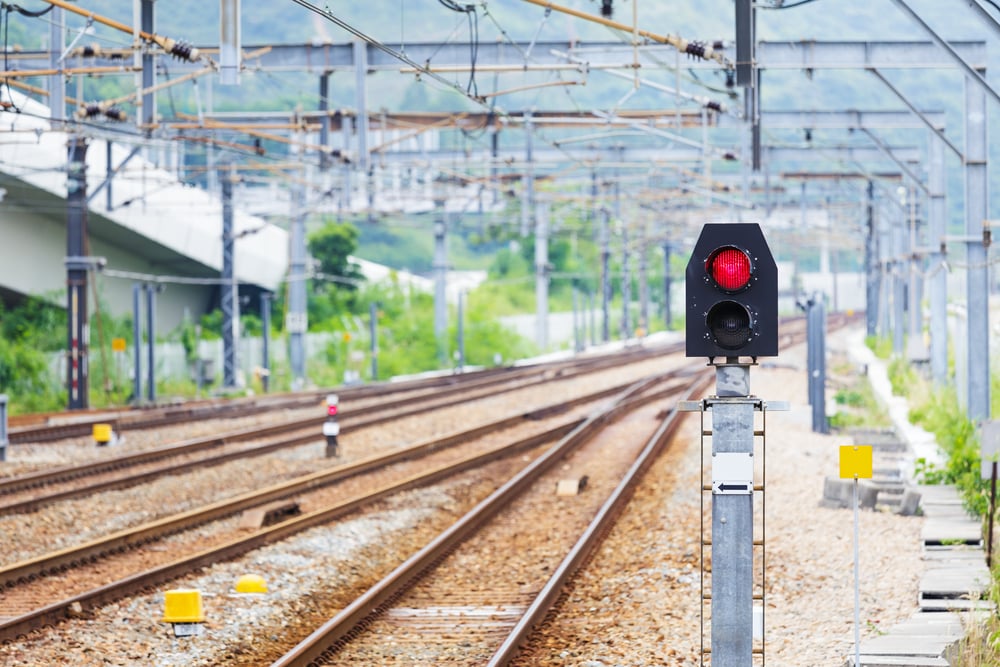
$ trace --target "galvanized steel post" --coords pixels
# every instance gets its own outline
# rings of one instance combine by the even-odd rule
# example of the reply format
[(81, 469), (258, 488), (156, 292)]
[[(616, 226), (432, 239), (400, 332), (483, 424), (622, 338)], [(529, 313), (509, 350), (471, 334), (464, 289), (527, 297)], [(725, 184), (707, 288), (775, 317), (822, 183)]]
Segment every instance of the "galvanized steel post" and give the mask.
[[(752, 662), (753, 520), (753, 468), (755, 399), (750, 398), (749, 383), (749, 366), (736, 363), (736, 358), (716, 367), (716, 398), (709, 399), (712, 415), (712, 460), (713, 472), (711, 547), (712, 562), (711, 633), (711, 651), (713, 667), (748, 667)], [(744, 472), (741, 479), (725, 479), (740, 476), (723, 472), (724, 467)]]

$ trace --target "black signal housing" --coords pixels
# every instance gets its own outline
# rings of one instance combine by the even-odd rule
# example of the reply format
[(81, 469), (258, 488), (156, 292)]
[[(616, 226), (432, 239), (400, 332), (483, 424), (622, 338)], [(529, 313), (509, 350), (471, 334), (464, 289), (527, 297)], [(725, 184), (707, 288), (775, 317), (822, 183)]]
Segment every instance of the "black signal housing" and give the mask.
[(778, 356), (778, 342), (777, 267), (759, 224), (755, 223), (707, 223), (703, 228), (687, 266), (686, 275), (686, 355), (690, 357), (747, 357)]

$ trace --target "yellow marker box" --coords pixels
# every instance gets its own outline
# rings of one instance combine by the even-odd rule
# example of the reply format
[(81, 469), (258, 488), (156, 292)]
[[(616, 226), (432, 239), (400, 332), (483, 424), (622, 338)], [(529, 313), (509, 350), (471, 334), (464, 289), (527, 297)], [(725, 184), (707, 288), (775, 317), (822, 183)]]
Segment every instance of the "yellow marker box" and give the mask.
[(840, 479), (871, 479), (873, 475), (873, 449), (871, 445), (849, 445), (840, 447)]

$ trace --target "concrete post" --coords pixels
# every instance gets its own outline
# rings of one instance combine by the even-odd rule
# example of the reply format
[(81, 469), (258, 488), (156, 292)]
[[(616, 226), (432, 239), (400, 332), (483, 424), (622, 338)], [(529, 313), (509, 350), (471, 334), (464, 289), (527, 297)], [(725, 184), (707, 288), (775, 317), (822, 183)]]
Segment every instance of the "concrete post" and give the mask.
[(928, 265), (929, 271), (928, 275), (930, 298), (930, 336), (931, 342), (930, 353), (931, 375), (935, 384), (942, 386), (947, 382), (947, 274), (944, 263), (945, 236), (947, 226), (945, 157), (945, 143), (939, 138), (933, 135), (930, 139), (930, 162), (929, 185), (930, 192), (928, 241), (931, 249)]
[(87, 139), (72, 134), (69, 139), (67, 181), (67, 250), (66, 255), (67, 283), (67, 378), (68, 410), (85, 409), (89, 406), (89, 331), (87, 294), (88, 280), (88, 264), (85, 256), (87, 247), (87, 180), (86, 167)]
[(241, 27), (240, 14), (242, 0), (220, 0), (220, 83), (224, 85), (238, 85), (240, 81), (241, 51)]
[(143, 287), (141, 283), (133, 283), (133, 353), (134, 367), (133, 390), (133, 404), (141, 404), (143, 399), (142, 384), (142, 351), (143, 347), (142, 340), (141, 299)]
[(534, 174), (533, 153), (533, 132), (532, 115), (530, 111), (525, 111), (524, 116), (525, 148), (526, 168), (524, 179), (523, 199), (521, 205), (521, 238), (528, 236), (533, 226), (531, 217), (535, 212)]
[(439, 217), (434, 223), (434, 257), (433, 261), (434, 279), (434, 332), (437, 343), (439, 363), (443, 366), (447, 363), (446, 357), (447, 343), (446, 339), (448, 326), (447, 295), (447, 217), (444, 200), (439, 200), (435, 202), (439, 212)]
[(536, 291), (536, 343), (541, 351), (545, 352), (548, 348), (548, 295), (549, 271), (548, 264), (549, 260), (548, 247), (549, 222), (548, 218), (549, 212), (547, 205), (543, 203), (539, 203), (536, 208), (535, 261)]
[(286, 318), (286, 329), (289, 335), (289, 358), (292, 376), (292, 390), (300, 390), (305, 386), (306, 370), (305, 337), (308, 326), (307, 314), (306, 273), (306, 260), (307, 248), (305, 226), (305, 189), (299, 184), (293, 184), (291, 195), (291, 218), (289, 284), (289, 306)]
[(145, 287), (146, 289), (147, 345), (147, 399), (151, 404), (155, 404), (156, 400), (155, 355), (155, 309), (155, 297), (157, 289), (156, 285), (152, 283), (147, 283)]
[(966, 246), (967, 279), (968, 393), (968, 417), (975, 422), (990, 419), (990, 358), (989, 354), (988, 255), (986, 246), (982, 243), (983, 229), (989, 216), (988, 211), (987, 169), (986, 98), (983, 88), (967, 77), (965, 84), (965, 233), (968, 239)]
[(271, 367), (270, 366), (270, 349), (271, 308), (272, 296), (270, 292), (262, 292), (260, 296), (260, 300), (262, 327), (262, 365), (263, 373), (261, 378), (263, 393), (269, 393)]
[[(145, 49), (142, 56), (142, 86), (143, 92), (141, 102), (142, 125), (147, 136), (152, 135), (152, 126), (156, 121), (156, 100), (155, 93), (150, 90), (155, 83), (155, 61), (151, 50)], [(141, 0), (140, 16), (141, 30), (151, 34), (155, 34), (155, 21), (154, 0)]]
[(874, 193), (874, 181), (868, 181), (866, 192), (866, 232), (865, 255), (866, 285), (866, 335), (875, 337), (877, 330), (881, 274), (879, 270), (878, 239), (876, 224)]
[(238, 297), (234, 271), (233, 194), (233, 171), (230, 167), (222, 176), (223, 234), (223, 259), (222, 284), (220, 288), (222, 319), (223, 361), (223, 384), (226, 389), (236, 387), (238, 323)]
[(602, 326), (602, 341), (606, 343), (610, 340), (610, 312), (609, 312), (611, 297), (610, 266), (610, 245), (609, 212), (605, 207), (601, 211), (600, 245), (601, 267)]

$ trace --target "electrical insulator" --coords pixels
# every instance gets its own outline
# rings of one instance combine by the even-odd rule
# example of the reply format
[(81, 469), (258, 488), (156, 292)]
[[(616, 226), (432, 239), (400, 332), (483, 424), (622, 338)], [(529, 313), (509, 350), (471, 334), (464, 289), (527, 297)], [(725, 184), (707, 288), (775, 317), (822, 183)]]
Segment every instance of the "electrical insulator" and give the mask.
[(117, 107), (112, 106), (104, 111), (104, 115), (108, 118), (112, 120), (123, 122), (127, 120), (127, 113)]
[(76, 112), (76, 116), (79, 118), (92, 118), (101, 114), (103, 112), (98, 104), (84, 104), (79, 107)]
[(166, 44), (168, 53), (180, 59), (195, 62), (200, 56), (199, 50), (190, 43), (182, 41), (178, 41), (168, 40)]
[(710, 101), (705, 105), (708, 110), (715, 111), (720, 113), (723, 112), (722, 104), (716, 101)]
[(702, 59), (706, 58), (706, 45), (702, 42), (693, 41), (688, 43), (685, 49), (685, 53), (692, 56)]
[(613, 14), (612, 0), (602, 0), (601, 15), (605, 17), (611, 17)]

